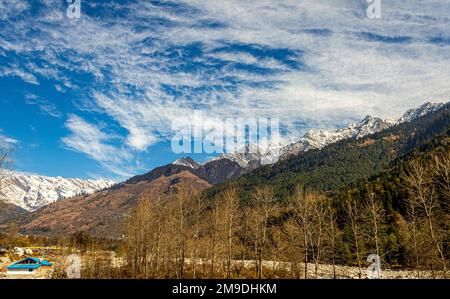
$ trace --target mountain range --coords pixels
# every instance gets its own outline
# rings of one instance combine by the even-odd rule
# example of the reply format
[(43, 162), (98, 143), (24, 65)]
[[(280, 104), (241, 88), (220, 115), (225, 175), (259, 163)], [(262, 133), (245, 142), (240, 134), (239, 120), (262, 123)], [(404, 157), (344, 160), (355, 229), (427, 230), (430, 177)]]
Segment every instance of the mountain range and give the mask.
[(210, 197), (225, 190), (231, 183), (238, 190), (240, 199), (245, 201), (251, 198), (252, 190), (260, 186), (272, 186), (278, 198), (287, 198), (295, 189), (299, 185), (316, 190), (327, 192), (334, 192), (338, 190), (344, 190), (361, 181), (370, 178), (391, 167), (393, 162), (403, 159), (415, 151), (419, 151), (435, 137), (439, 140), (448, 138), (450, 130), (450, 104), (446, 104), (425, 114), (421, 113), (418, 117), (411, 117), (411, 120), (398, 122), (381, 131), (361, 137), (355, 136), (332, 143), (320, 149), (312, 149), (290, 157), (273, 165), (266, 165), (245, 174), (235, 180), (216, 185), (207, 190)]
[[(49, 200), (42, 191), (26, 192), (35, 196), (21, 202), (19, 197), (13, 205), (8, 200), (8, 213), (0, 214), (0, 223), (6, 223), (13, 219), (20, 223), (24, 233), (66, 233), (81, 230), (97, 234), (107, 233), (113, 237), (119, 237), (121, 220), (138, 199), (148, 192), (166, 194), (176, 190), (180, 183), (191, 185), (195, 193), (205, 190), (207, 194), (214, 194), (221, 191), (229, 180), (235, 181), (240, 188), (246, 192), (261, 182), (270, 182), (285, 190), (289, 190), (294, 182), (303, 182), (312, 186), (321, 185), (326, 190), (345, 187), (347, 183), (372, 175), (389, 165), (390, 161), (411, 150), (410, 144), (419, 143), (421, 135), (414, 131), (418, 124), (422, 127), (437, 127), (440, 132), (448, 126), (448, 122), (423, 124), (424, 119), (437, 112), (448, 116), (448, 105), (427, 103), (417, 108), (409, 110), (396, 122), (368, 116), (359, 122), (353, 123), (345, 128), (330, 131), (314, 130), (307, 133), (297, 142), (287, 146), (273, 145), (281, 154), (281, 161), (272, 165), (261, 166), (264, 155), (248, 146), (243, 153), (224, 154), (203, 164), (197, 162), (189, 157), (181, 158), (170, 164), (156, 168), (145, 174), (133, 177), (122, 183), (116, 184), (111, 181), (101, 180), (96, 184), (92, 181), (57, 179), (34, 177), (26, 188), (14, 187), (23, 192), (40, 186), (37, 190), (47, 190), (52, 196)], [(21, 180), (15, 180), (15, 185), (24, 185), (24, 175)], [(96, 193), (94, 189), (106, 189)], [(58, 200), (65, 197), (72, 197), (64, 200)], [(52, 183), (59, 187), (52, 188)]]
[(362, 121), (349, 124), (347, 127), (334, 130), (312, 130), (307, 133), (297, 142), (285, 146), (273, 145), (269, 149), (267, 154), (261, 154), (257, 149), (247, 146), (244, 150), (239, 153), (222, 154), (221, 158), (228, 159), (237, 162), (240, 166), (245, 168), (250, 165), (273, 164), (271, 163), (261, 163), (261, 160), (270, 161), (276, 160), (272, 158), (273, 152), (278, 152), (280, 160), (284, 160), (292, 156), (298, 155), (301, 152), (305, 152), (314, 149), (320, 149), (330, 144), (349, 138), (361, 138), (370, 134), (376, 133), (395, 125), (406, 122), (410, 122), (420, 117), (437, 110), (443, 107), (444, 103), (435, 103), (427, 102), (418, 108), (414, 108), (407, 111), (396, 121), (388, 119), (384, 120), (380, 118), (367, 115)]
[(89, 195), (83, 195), (58, 201), (32, 213), (27, 214), (17, 218), (17, 222), (21, 225), (21, 231), (30, 234), (71, 234), (80, 231), (86, 231), (94, 235), (118, 238), (122, 235), (122, 225), (123, 221), (131, 207), (135, 206), (139, 199), (148, 194), (158, 194), (163, 196), (172, 192), (176, 192), (179, 184), (188, 184), (193, 192), (199, 192), (212, 186), (212, 185), (188, 171), (181, 171), (176, 174), (165, 176), (164, 175), (152, 180), (129, 181), (105, 190)]
[(34, 211), (58, 200), (82, 194), (91, 194), (97, 191), (114, 186), (116, 182), (112, 180), (100, 179), (90, 180), (76, 179), (68, 179), (60, 177), (51, 177), (14, 173), (6, 177), (4, 190), (2, 190), (6, 202), (14, 205), (28, 211)]

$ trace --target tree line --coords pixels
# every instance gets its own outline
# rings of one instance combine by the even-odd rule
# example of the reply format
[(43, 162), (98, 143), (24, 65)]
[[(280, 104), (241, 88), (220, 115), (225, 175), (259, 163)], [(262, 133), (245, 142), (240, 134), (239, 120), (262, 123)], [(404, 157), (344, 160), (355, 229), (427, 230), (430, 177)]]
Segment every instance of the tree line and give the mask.
[[(185, 184), (169, 195), (146, 194), (125, 219), (123, 240), (114, 242), (113, 249), (97, 242), (91, 242), (86, 234), (77, 234), (66, 247), (83, 247), (89, 262), (85, 264), (85, 272), (92, 278), (274, 278), (285, 277), (296, 278), (337, 277), (346, 276), (345, 266), (353, 266), (359, 278), (364, 278), (368, 254), (375, 254), (380, 257), (382, 268), (399, 268), (412, 270), (415, 277), (448, 277), (450, 230), (450, 153), (444, 144), (443, 150), (433, 152), (425, 158), (413, 158), (399, 172), (398, 177), (390, 178), (401, 191), (402, 202), (399, 209), (393, 209), (377, 182), (365, 184), (363, 192), (342, 191), (339, 196), (332, 196), (297, 184), (294, 192), (285, 198), (280, 198), (271, 186), (258, 186), (251, 191), (250, 199), (242, 200), (236, 187), (232, 184), (212, 198), (203, 193), (195, 194)], [(12, 246), (19, 241), (17, 226), (11, 225), (11, 234), (2, 235), (3, 243)], [(114, 251), (120, 259), (96, 253), (102, 251)], [(1, 165), (5, 165), (8, 156), (4, 155), (0, 158)], [(33, 241), (27, 238), (26, 243)]]
[[(383, 267), (408, 269), (413, 270), (416, 277), (447, 277), (449, 254), (449, 195), (450, 155), (446, 152), (434, 157), (433, 163), (413, 160), (403, 172), (400, 179), (405, 192), (404, 203), (406, 210), (405, 214), (389, 212), (377, 191), (371, 185), (367, 185), (365, 195), (357, 198), (350, 193), (337, 199), (299, 185), (287, 200), (279, 200), (271, 186), (258, 187), (253, 190), (250, 201), (241, 201), (236, 188), (231, 185), (209, 201), (203, 194), (193, 194), (187, 186), (180, 187), (178, 192), (164, 196), (147, 194), (126, 219), (124, 249), (128, 276), (134, 278), (236, 278), (240, 277), (263, 278), (285, 277), (300, 278), (324, 277), (322, 267), (330, 269), (325, 276), (336, 277), (344, 275), (336, 269), (341, 265), (353, 266), (360, 278), (366, 277), (367, 257), (371, 253), (379, 256)], [(396, 250), (402, 258), (394, 259), (388, 257)]]

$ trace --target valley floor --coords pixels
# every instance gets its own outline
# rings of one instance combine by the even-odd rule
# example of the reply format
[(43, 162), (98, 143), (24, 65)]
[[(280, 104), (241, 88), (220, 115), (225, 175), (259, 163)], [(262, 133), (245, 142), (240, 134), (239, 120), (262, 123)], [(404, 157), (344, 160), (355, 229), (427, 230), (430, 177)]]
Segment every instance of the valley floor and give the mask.
[[(310, 262), (307, 267), (307, 279), (360, 279), (358, 267), (338, 265), (334, 266), (329, 264), (319, 264), (316, 271), (316, 265)], [(292, 263), (273, 261), (262, 261), (266, 278), (278, 279), (289, 278), (295, 278), (297, 275), (299, 279), (304, 279), (304, 263), (297, 264), (297, 271), (292, 271), (293, 267)], [(399, 270), (381, 269), (380, 274), (380, 279), (417, 279), (419, 274), (420, 279), (430, 279), (442, 277), (442, 273), (427, 271), (420, 271), (420, 272), (408, 270)], [(0, 279), (48, 279), (52, 277), (53, 269), (47, 272), (34, 275), (11, 275), (7, 273), (6, 268), (13, 261), (6, 257), (0, 258)], [(244, 272), (248, 273), (255, 270), (255, 261), (251, 260), (233, 260), (232, 267), (240, 273)], [(114, 253), (111, 253), (111, 262), (110, 266), (113, 268), (119, 268), (124, 265), (124, 260), (120, 257), (116, 257)], [(197, 272), (210, 268), (210, 261), (199, 259), (196, 263)], [(367, 268), (362, 268), (361, 273), (361, 279), (368, 279), (368, 273)], [(59, 268), (63, 267), (63, 258), (59, 258), (55, 264), (55, 268)], [(186, 269), (192, 269), (193, 265), (193, 261), (186, 258)], [(121, 277), (125, 279), (128, 277)]]
[[(319, 264), (316, 271), (316, 265), (312, 263), (307, 263), (307, 279), (359, 279), (360, 277), (358, 267), (339, 265), (323, 264)], [(275, 261), (263, 261), (262, 264), (267, 273), (284, 273), (290, 276), (288, 277), (279, 276), (276, 274), (269, 274), (271, 278), (290, 278), (295, 276), (292, 263)], [(417, 279), (418, 275), (417, 271), (407, 270), (401, 270), (381, 269), (379, 279)], [(234, 269), (240, 269), (244, 268), (250, 270), (255, 268), (255, 261), (251, 260), (236, 260), (232, 262)], [(418, 276), (422, 279), (433, 279), (433, 273), (430, 271), (420, 271)], [(298, 278), (303, 279), (305, 266), (304, 263), (298, 263), (297, 268), (299, 273)], [(368, 271), (366, 266), (361, 269), (361, 279), (368, 279)], [(197, 264), (201, 267), (205, 264), (209, 265), (211, 261), (203, 261), (199, 260)], [(434, 277), (442, 277), (443, 273), (434, 272)], [(186, 264), (192, 264), (188, 259)]]

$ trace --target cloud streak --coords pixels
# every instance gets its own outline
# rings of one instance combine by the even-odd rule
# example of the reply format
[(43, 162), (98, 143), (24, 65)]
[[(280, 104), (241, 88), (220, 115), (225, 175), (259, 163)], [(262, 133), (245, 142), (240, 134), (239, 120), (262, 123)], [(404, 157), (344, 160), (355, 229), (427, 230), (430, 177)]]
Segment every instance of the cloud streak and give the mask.
[(52, 102), (48, 100), (42, 98), (34, 94), (29, 93), (25, 95), (25, 103), (29, 105), (34, 105), (38, 106), (40, 110), (43, 114), (58, 118), (62, 117), (63, 115), (59, 110), (58, 112), (56, 105)]
[(127, 159), (127, 155), (114, 146), (108, 143), (112, 139), (111, 135), (107, 134), (99, 129), (96, 125), (90, 123), (78, 116), (70, 114), (66, 124), (72, 135), (62, 138), (62, 142), (68, 149), (85, 154), (97, 161), (98, 161), (109, 170), (115, 174), (122, 176), (130, 176), (130, 174), (114, 166), (120, 164)]
[[(0, 52), (6, 58), (8, 67), (0, 72), (0, 76), (16, 76), (31, 84), (38, 84), (43, 79), (56, 81), (59, 90), (67, 89), (82, 92), (76, 107), (90, 116), (106, 116), (107, 130), (122, 137), (111, 141), (106, 133), (74, 114), (69, 117), (66, 126), (73, 134), (62, 139), (66, 147), (82, 152), (101, 163), (121, 168), (126, 159), (133, 159), (150, 149), (155, 143), (172, 137), (171, 122), (182, 119), (200, 108), (208, 117), (278, 117), (286, 129), (286, 139), (295, 140), (308, 129), (338, 127), (368, 114), (396, 118), (408, 108), (416, 106), (428, 100), (441, 101), (449, 99), (450, 57), (449, 45), (450, 29), (448, 1), (431, 0), (420, 4), (401, 1), (383, 2), (381, 20), (367, 19), (365, 1), (306, 0), (302, 1), (209, 1), (191, 0), (178, 2), (120, 1), (83, 1), (81, 20), (71, 21), (65, 17), (65, 5), (41, 1), (1, 15)], [(33, 18), (25, 18), (31, 7), (37, 11)]]
[(20, 143), (20, 141), (11, 137), (1, 134), (1, 128), (0, 130), (0, 149), (6, 150), (10, 150), (16, 146)]

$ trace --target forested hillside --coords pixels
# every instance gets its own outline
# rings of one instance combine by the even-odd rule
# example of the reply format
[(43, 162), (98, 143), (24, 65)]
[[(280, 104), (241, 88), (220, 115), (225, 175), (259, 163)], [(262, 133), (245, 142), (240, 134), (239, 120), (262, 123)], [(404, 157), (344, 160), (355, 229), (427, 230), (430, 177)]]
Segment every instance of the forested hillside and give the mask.
[[(298, 278), (323, 277), (349, 277), (349, 266), (353, 267), (353, 277), (366, 277), (367, 259), (370, 255), (378, 257), (383, 271), (375, 276), (385, 278), (389, 275), (386, 269), (408, 270), (408, 277), (429, 278), (448, 277), (450, 215), (449, 211), (450, 171), (449, 135), (447, 130), (444, 134), (438, 135), (406, 155), (392, 160), (389, 167), (378, 175), (357, 181), (353, 186), (330, 192), (322, 192), (296, 185), (291, 195), (280, 198), (269, 184), (252, 187), (248, 200), (244, 202), (238, 194), (239, 186), (231, 183), (210, 198), (182, 192), (167, 200), (152, 196), (142, 199), (125, 225), (125, 235), (130, 236), (126, 244), (127, 259), (134, 270), (132, 277), (241, 277), (265, 278), (284, 277)], [(146, 266), (138, 262), (150, 258), (153, 272), (148, 273)], [(150, 244), (147, 252), (132, 251), (131, 248), (141, 248), (146, 244)], [(190, 268), (179, 262), (186, 258), (193, 262)], [(160, 259), (160, 255), (172, 257)]]
[[(442, 109), (409, 123), (401, 124), (365, 138), (345, 140), (316, 151), (311, 151), (272, 166), (268, 166), (247, 174), (240, 178), (208, 189), (205, 194), (214, 199), (231, 189), (238, 193), (242, 205), (254, 210), (257, 190), (272, 190), (272, 205), (283, 211), (277, 214), (273, 212), (269, 222), (271, 246), (292, 248), (284, 243), (291, 238), (297, 248), (303, 248), (302, 258), (306, 261), (320, 258), (333, 263), (363, 265), (368, 254), (374, 253), (379, 255), (383, 263), (393, 267), (398, 266), (415, 269), (419, 278), (423, 269), (446, 269), (449, 257), (450, 205), (449, 183), (450, 173), (450, 125), (449, 104)], [(276, 242), (277, 230), (281, 236), (281, 241)], [(313, 256), (319, 254), (323, 257)]]
[[(359, 181), (351, 187), (328, 194), (337, 212), (338, 226), (343, 229), (343, 242), (348, 245), (342, 248), (350, 251), (355, 245), (355, 238), (352, 234), (352, 226), (348, 223), (354, 220), (360, 223), (362, 230), (359, 242), (364, 251), (371, 248), (379, 247), (383, 254), (383, 260), (392, 265), (401, 265), (419, 269), (441, 264), (440, 259), (448, 260), (450, 233), (450, 129), (447, 132), (416, 148), (412, 152), (393, 161), (388, 169), (375, 176)], [(346, 205), (348, 201), (352, 203), (353, 208), (362, 215), (349, 215)], [(373, 226), (377, 222), (377, 237), (378, 246), (375, 246)], [(365, 225), (371, 227), (368, 231), (362, 229)]]
[(208, 195), (211, 196), (219, 192), (231, 184), (237, 187), (240, 197), (245, 201), (249, 199), (251, 190), (258, 186), (269, 185), (274, 187), (276, 195), (280, 200), (292, 194), (296, 185), (300, 184), (308, 188), (321, 191), (336, 191), (351, 186), (361, 180), (376, 175), (390, 167), (393, 161), (400, 158), (425, 145), (435, 136), (448, 134), (448, 129), (450, 125), (449, 103), (443, 107), (435, 112), (426, 115), (409, 123), (400, 124), (375, 134), (358, 139), (347, 139), (328, 146), (320, 150), (312, 150), (273, 165), (262, 167), (239, 178), (216, 186), (208, 190)]

